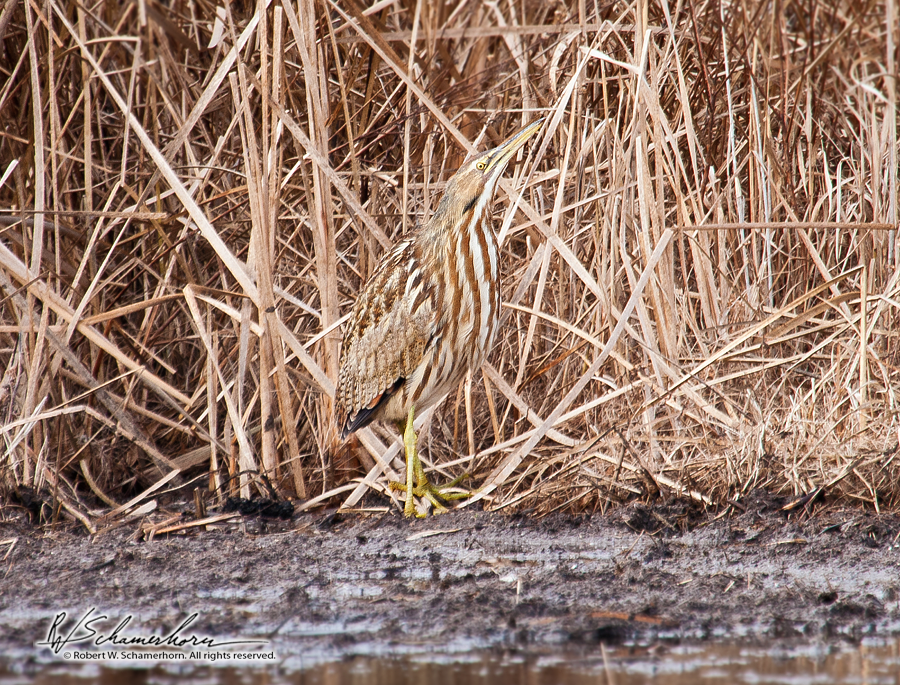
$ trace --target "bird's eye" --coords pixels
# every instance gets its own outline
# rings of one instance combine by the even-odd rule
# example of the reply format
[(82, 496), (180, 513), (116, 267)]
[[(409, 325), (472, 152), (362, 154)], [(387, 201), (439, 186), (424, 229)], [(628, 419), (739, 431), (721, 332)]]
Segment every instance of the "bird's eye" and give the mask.
[(481, 160), (476, 163), (476, 168), (481, 171), (483, 171), (486, 167), (486, 162), (483, 160)]

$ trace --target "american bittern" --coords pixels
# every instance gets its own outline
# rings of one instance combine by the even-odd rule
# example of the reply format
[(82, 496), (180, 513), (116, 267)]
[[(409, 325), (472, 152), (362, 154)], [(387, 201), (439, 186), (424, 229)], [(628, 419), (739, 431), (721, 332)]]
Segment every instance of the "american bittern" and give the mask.
[(406, 456), (406, 483), (391, 483), (392, 488), (406, 491), (404, 514), (410, 517), (415, 511), (413, 495), (429, 499), (436, 514), (447, 510), (436, 498), (453, 498), (429, 483), (417, 454), (413, 415), (441, 401), (469, 370), (479, 367), (492, 345), (499, 320), (500, 299), (499, 276), (499, 249), (491, 224), (491, 201), (498, 180), (515, 153), (537, 132), (543, 120), (535, 121), (497, 147), (465, 163), (448, 183), (435, 215), (383, 257), (357, 300), (343, 337), (335, 414), (342, 438), (375, 420), (406, 422), (402, 429)]

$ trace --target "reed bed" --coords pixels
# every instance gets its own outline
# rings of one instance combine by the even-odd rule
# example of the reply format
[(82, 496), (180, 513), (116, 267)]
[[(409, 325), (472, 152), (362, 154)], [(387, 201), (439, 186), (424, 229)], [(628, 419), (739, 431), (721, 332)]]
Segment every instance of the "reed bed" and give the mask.
[(315, 0), (224, 3), (142, 0), (122, 3), (7, 0), (0, 11), (0, 325), (1, 488), (8, 503), (26, 503), (45, 520), (68, 517), (92, 531), (147, 516), (172, 499), (216, 502), (226, 497), (294, 499), (299, 509), (327, 506), (353, 510), (391, 505), (389, 482), (402, 472), (402, 449), (391, 427), (375, 426), (339, 445), (331, 416), (342, 324), (366, 277), (389, 246), (434, 211), (444, 184), (469, 153), (493, 145), (540, 115), (546, 128), (498, 189), (494, 223), (502, 242), (504, 325), (490, 360), (422, 421), (422, 455), (438, 480), (467, 472), (479, 507), (532, 513), (601, 511), (628, 500), (678, 497), (723, 511), (757, 488), (781, 496), (795, 508), (833, 501), (884, 511), (900, 508), (898, 157), (897, 84), (899, 27), (897, 2), (697, 0), (459, 2)]

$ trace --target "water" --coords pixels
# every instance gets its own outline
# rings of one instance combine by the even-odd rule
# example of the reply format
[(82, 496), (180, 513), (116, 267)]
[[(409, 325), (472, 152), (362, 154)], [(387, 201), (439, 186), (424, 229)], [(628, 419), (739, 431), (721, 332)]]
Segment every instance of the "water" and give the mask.
[(519, 685), (697, 685), (767, 685), (771, 684), (808, 685), (838, 683), (870, 685), (900, 685), (900, 640), (887, 644), (848, 646), (783, 646), (776, 643), (767, 647), (718, 644), (679, 646), (596, 648), (589, 651), (539, 654), (510, 653), (419, 654), (403, 656), (356, 656), (337, 661), (318, 663), (316, 659), (297, 654), (284, 658), (277, 666), (253, 666), (241, 668), (192, 662), (156, 663), (136, 668), (123, 663), (7, 662), (0, 668), (0, 685), (38, 684), (83, 685), (94, 683), (105, 685), (172, 685), (189, 682), (210, 685)]

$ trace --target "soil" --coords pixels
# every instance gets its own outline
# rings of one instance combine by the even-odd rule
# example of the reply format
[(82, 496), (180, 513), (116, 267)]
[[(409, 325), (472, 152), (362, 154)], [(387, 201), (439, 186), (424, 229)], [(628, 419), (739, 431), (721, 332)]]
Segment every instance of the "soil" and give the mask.
[(195, 611), (198, 615), (186, 633), (219, 637), (268, 640), (280, 656), (324, 661), (352, 654), (389, 654), (490, 648), (519, 650), (567, 648), (580, 645), (720, 640), (856, 642), (868, 637), (890, 639), (900, 634), (900, 517), (845, 510), (808, 517), (780, 512), (779, 503), (763, 496), (743, 501), (745, 512), (717, 519), (682, 504), (624, 506), (608, 516), (531, 518), (465, 510), (423, 520), (405, 520), (398, 513), (358, 514), (314, 513), (283, 521), (250, 517), (144, 541), (126, 526), (94, 537), (7, 521), (0, 529), (7, 550), (0, 588), (0, 653), (42, 660), (52, 658), (47, 648), (37, 648), (58, 612), (66, 611), (70, 619), (94, 608), (108, 617), (107, 632), (129, 615), (128, 634), (166, 634)]

